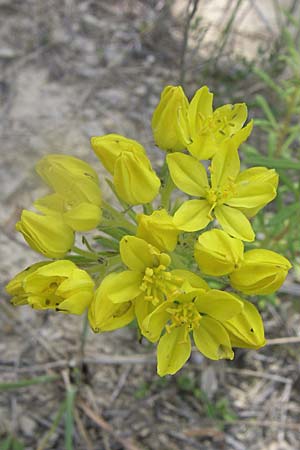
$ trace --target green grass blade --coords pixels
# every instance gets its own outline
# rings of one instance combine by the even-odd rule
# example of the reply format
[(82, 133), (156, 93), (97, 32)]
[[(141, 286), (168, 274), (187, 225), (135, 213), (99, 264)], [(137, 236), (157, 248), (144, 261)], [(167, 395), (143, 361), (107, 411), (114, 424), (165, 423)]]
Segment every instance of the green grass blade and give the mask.
[(25, 380), (21, 380), (14, 382), (0, 382), (0, 390), (9, 390), (21, 388), (35, 385), (47, 383), (55, 381), (59, 379), (61, 377), (58, 375), (46, 375), (42, 376), (39, 376), (31, 379)]
[(73, 450), (73, 440), (74, 418), (74, 405), (76, 394), (76, 389), (74, 386), (70, 386), (67, 391), (66, 402), (66, 408), (65, 429), (65, 449), (68, 450)]
[(0, 450), (9, 450), (12, 442), (13, 440), (12, 436), (10, 436), (1, 443), (0, 444)]

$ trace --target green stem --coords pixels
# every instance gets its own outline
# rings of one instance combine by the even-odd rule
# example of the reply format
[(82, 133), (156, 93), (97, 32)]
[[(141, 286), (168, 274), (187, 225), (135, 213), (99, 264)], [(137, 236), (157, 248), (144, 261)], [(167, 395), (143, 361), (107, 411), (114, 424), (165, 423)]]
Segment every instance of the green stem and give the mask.
[[(106, 202), (103, 202), (103, 206), (111, 215), (114, 221), (115, 226), (122, 226), (127, 229), (134, 234), (135, 234), (136, 230), (136, 226), (131, 222), (127, 220), (124, 216), (124, 212), (120, 212), (118, 211)], [(136, 215), (133, 210), (128, 209), (126, 212), (127, 213), (131, 216), (134, 221), (136, 222)], [(101, 225), (100, 223), (100, 227), (101, 229)]]
[(96, 253), (92, 253), (85, 250), (79, 248), (75, 246), (73, 246), (72, 249), (73, 252), (79, 255), (84, 257), (89, 260), (93, 260), (97, 261), (99, 257)]

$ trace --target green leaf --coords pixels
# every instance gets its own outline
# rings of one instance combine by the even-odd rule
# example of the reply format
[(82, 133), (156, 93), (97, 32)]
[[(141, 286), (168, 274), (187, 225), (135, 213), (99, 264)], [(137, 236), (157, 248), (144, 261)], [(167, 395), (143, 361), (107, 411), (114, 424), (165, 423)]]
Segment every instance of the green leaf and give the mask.
[(271, 77), (264, 71), (261, 69), (257, 67), (254, 67), (253, 71), (261, 80), (265, 82), (265, 84), (277, 93), (281, 98), (285, 98), (285, 91), (275, 83)]
[(281, 223), (285, 220), (292, 216), (298, 211), (300, 211), (300, 204), (296, 203), (285, 207), (285, 208), (280, 210), (269, 222), (268, 225), (273, 226), (277, 225)]
[(291, 159), (277, 159), (260, 156), (250, 155), (245, 158), (244, 162), (247, 164), (259, 166), (265, 166), (269, 168), (282, 169), (289, 169), (300, 170), (300, 162), (295, 161)]
[(263, 96), (259, 95), (257, 95), (256, 98), (256, 102), (258, 105), (263, 111), (265, 115), (269, 121), (271, 125), (274, 129), (278, 129), (278, 125), (275, 117), (267, 101)]

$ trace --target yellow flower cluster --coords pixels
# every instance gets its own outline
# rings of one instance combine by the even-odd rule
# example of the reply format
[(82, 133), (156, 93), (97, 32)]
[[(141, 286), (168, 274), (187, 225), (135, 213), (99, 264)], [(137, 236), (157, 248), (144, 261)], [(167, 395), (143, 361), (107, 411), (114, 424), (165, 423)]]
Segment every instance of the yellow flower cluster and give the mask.
[[(234, 359), (233, 347), (257, 349), (265, 344), (264, 329), (261, 316), (253, 303), (237, 295), (234, 290), (246, 295), (263, 295), (274, 293), (283, 283), (291, 266), (287, 259), (269, 249), (254, 248), (244, 252), (244, 242), (254, 242), (255, 233), (249, 220), (277, 196), (278, 175), (275, 170), (256, 166), (240, 171), (239, 145), (250, 136), (253, 125), (252, 120), (246, 126), (247, 108), (245, 104), (225, 105), (213, 110), (213, 95), (206, 86), (198, 90), (190, 102), (181, 87), (167, 86), (153, 115), (152, 126), (155, 144), (165, 152), (165, 162), (157, 176), (143, 146), (136, 141), (116, 134), (92, 137), (91, 146), (104, 167), (113, 178), (108, 182), (120, 205), (103, 202), (97, 174), (90, 165), (74, 157), (54, 154), (45, 157), (36, 165), (37, 172), (53, 192), (33, 203), (39, 213), (24, 210), (16, 227), (34, 250), (53, 260), (37, 263), (17, 275), (6, 287), (14, 305), (29, 305), (37, 309), (52, 309), (63, 313), (80, 314), (87, 310), (89, 323), (95, 333), (114, 330), (125, 326), (135, 320), (142, 336), (157, 345), (158, 375), (175, 374), (185, 363), (191, 354), (191, 337), (200, 352), (210, 359)], [(93, 246), (83, 237), (87, 250), (74, 246), (74, 233), (98, 229)], [(227, 291), (210, 288), (205, 276), (221, 277)], [(173, 195), (177, 187), (183, 194)], [(200, 160), (210, 160), (208, 165)]]

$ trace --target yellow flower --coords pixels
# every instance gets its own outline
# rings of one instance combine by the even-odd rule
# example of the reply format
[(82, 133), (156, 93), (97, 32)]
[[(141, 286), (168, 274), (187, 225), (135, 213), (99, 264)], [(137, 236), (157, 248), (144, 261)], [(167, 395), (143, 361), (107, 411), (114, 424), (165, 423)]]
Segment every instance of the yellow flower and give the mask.
[(15, 276), (6, 286), (5, 288), (8, 294), (13, 297), (11, 301), (13, 304), (18, 306), (27, 304), (27, 295), (24, 290), (23, 283), (25, 279), (28, 275), (32, 273), (38, 268), (50, 263), (51, 262), (46, 262), (42, 261), (44, 262), (39, 262), (32, 265), (28, 267)]
[(91, 146), (93, 150), (101, 162), (108, 172), (112, 175), (114, 174), (115, 166), (117, 159), (121, 154), (125, 152), (129, 153), (136, 154), (142, 157), (146, 157), (146, 152), (142, 145), (136, 141), (117, 134), (108, 134), (103, 136), (91, 137)]
[[(190, 332), (192, 332), (194, 341), (199, 351), (209, 358), (215, 360), (224, 358), (233, 359), (234, 355), (229, 337), (223, 323), (241, 313), (244, 305), (239, 299), (229, 293), (217, 290), (200, 289), (191, 290), (187, 293), (180, 294), (172, 300), (163, 303), (143, 320), (142, 333), (152, 342), (160, 341), (157, 348), (158, 368), (158, 374), (162, 376), (175, 373), (182, 367), (189, 357), (191, 352)], [(165, 329), (165, 333), (161, 336)]]
[(253, 241), (255, 236), (250, 223), (244, 211), (247, 210), (255, 213), (273, 199), (276, 195), (276, 188), (278, 176), (274, 170), (268, 170), (264, 168), (254, 168), (257, 172), (261, 172), (266, 181), (261, 184), (261, 179), (246, 171), (240, 173), (240, 162), (237, 150), (238, 149), (228, 146), (213, 156), (210, 170), (211, 174), (211, 185), (209, 185), (205, 168), (201, 163), (191, 156), (180, 153), (168, 154), (167, 160), (171, 176), (176, 186), (184, 192), (193, 196), (200, 197), (200, 199), (195, 199), (184, 202), (176, 212), (174, 216), (174, 224), (182, 230), (191, 232), (205, 228), (215, 217), (226, 232), (232, 236), (247, 241)]
[(247, 106), (243, 103), (233, 105), (229, 104), (224, 105), (213, 111), (213, 95), (209, 90), (207, 86), (203, 86), (195, 94), (186, 113), (180, 114), (180, 124), (179, 128), (182, 132), (182, 137), (186, 143), (186, 147), (190, 153), (198, 159), (210, 159), (218, 150), (223, 149), (223, 145), (228, 143), (236, 148), (249, 137), (253, 127), (253, 121), (250, 121), (248, 125), (242, 128), (247, 118)]
[(40, 160), (36, 166), (36, 171), (45, 182), (58, 194), (59, 194), (70, 203), (71, 207), (73, 202), (76, 206), (80, 203), (90, 203), (101, 207), (101, 191), (99, 185), (99, 180), (97, 174), (89, 164), (77, 158), (68, 155), (56, 154), (49, 154)]
[(50, 258), (61, 258), (72, 248), (74, 241), (74, 232), (59, 216), (47, 215), (43, 216), (27, 210), (23, 210), (20, 221), (16, 225), (16, 229), (23, 234), (23, 236), (32, 249)]
[(71, 202), (59, 194), (52, 194), (41, 198), (34, 202), (34, 205), (37, 210), (47, 215), (61, 218), (64, 223), (69, 226), (75, 231), (88, 231), (96, 228), (100, 221), (102, 216), (102, 212), (100, 207), (91, 203), (78, 201), (78, 204), (74, 201)]
[(230, 282), (234, 288), (246, 294), (252, 295), (256, 294), (263, 295), (270, 294), (276, 291), (283, 283), (291, 266), (290, 262), (284, 257), (272, 251), (263, 249), (256, 249), (245, 252), (244, 259), (239, 268), (234, 271), (230, 274)]
[(138, 225), (137, 232), (137, 236), (143, 239), (154, 246), (158, 249), (162, 251), (167, 250), (165, 251), (171, 252), (176, 248), (178, 235), (180, 232), (174, 224), (173, 217), (169, 215), (165, 209), (160, 210), (154, 211), (151, 215), (139, 214), (137, 215)]
[(264, 328), (262, 319), (259, 313), (253, 304), (243, 299), (239, 298), (239, 300), (243, 305), (243, 309), (239, 314), (224, 322), (223, 324), (228, 334), (233, 347), (244, 348), (258, 349), (265, 345), (266, 341), (264, 335)]
[(134, 304), (131, 300), (123, 303), (113, 303), (110, 299), (108, 294), (107, 285), (114, 280), (117, 274), (113, 273), (107, 276), (102, 282), (98, 289), (96, 290), (94, 298), (89, 308), (89, 312), (88, 316), (90, 325), (94, 332), (98, 332), (111, 331), (128, 325), (135, 317), (134, 310)]
[(151, 202), (158, 193), (160, 186), (160, 181), (154, 171), (143, 147), (136, 141), (114, 134), (91, 138), (91, 145), (96, 154), (99, 158), (104, 166), (114, 177), (114, 186), (119, 197), (126, 202), (133, 205)]
[(244, 246), (241, 240), (230, 237), (226, 232), (218, 229), (214, 229), (203, 233), (198, 237), (198, 240), (195, 245), (195, 259), (199, 267), (202, 272), (209, 275), (220, 276), (226, 275), (232, 272), (239, 267), (243, 259)]
[(17, 275), (7, 286), (7, 291), (16, 297), (12, 300), (15, 305), (28, 304), (36, 309), (53, 309), (60, 312), (74, 314), (82, 314), (92, 301), (94, 290), (94, 283), (90, 276), (85, 271), (78, 268), (72, 261), (62, 260), (49, 263), (39, 263), (33, 266), (26, 272), (26, 270)]
[(153, 114), (152, 121), (152, 127), (154, 138), (156, 145), (162, 149), (166, 150), (179, 151), (187, 147), (185, 141), (182, 137), (182, 132), (179, 127), (179, 116), (181, 115), (186, 116), (188, 109), (188, 100), (184, 93), (183, 89), (179, 86), (166, 86), (162, 92), (159, 104), (157, 106)]
[(163, 302), (172, 295), (177, 295), (186, 280), (190, 284), (196, 284), (197, 288), (198, 286), (207, 287), (206, 283), (193, 274), (183, 270), (168, 271), (171, 260), (168, 254), (163, 253), (142, 239), (132, 236), (124, 236), (120, 243), (120, 253), (123, 263), (130, 269), (117, 274), (109, 279), (105, 279), (105, 287), (107, 295), (112, 302), (118, 304), (134, 301), (135, 307), (135, 313), (140, 327), (145, 317), (158, 305)]
[(36, 201), (34, 205), (38, 210), (48, 215), (60, 216), (66, 224), (76, 231), (87, 231), (96, 228), (100, 221), (102, 215), (101, 208), (102, 200), (98, 177), (96, 173), (88, 164), (81, 160), (67, 155), (51, 154), (41, 159), (35, 168), (41, 177), (55, 192)]
[(132, 205), (150, 203), (157, 195), (160, 188), (160, 181), (152, 168), (149, 160), (145, 157), (141, 157), (135, 154), (129, 153), (122, 153), (118, 158), (115, 165), (114, 178), (114, 184), (116, 191), (120, 198), (124, 200), (127, 203)]

